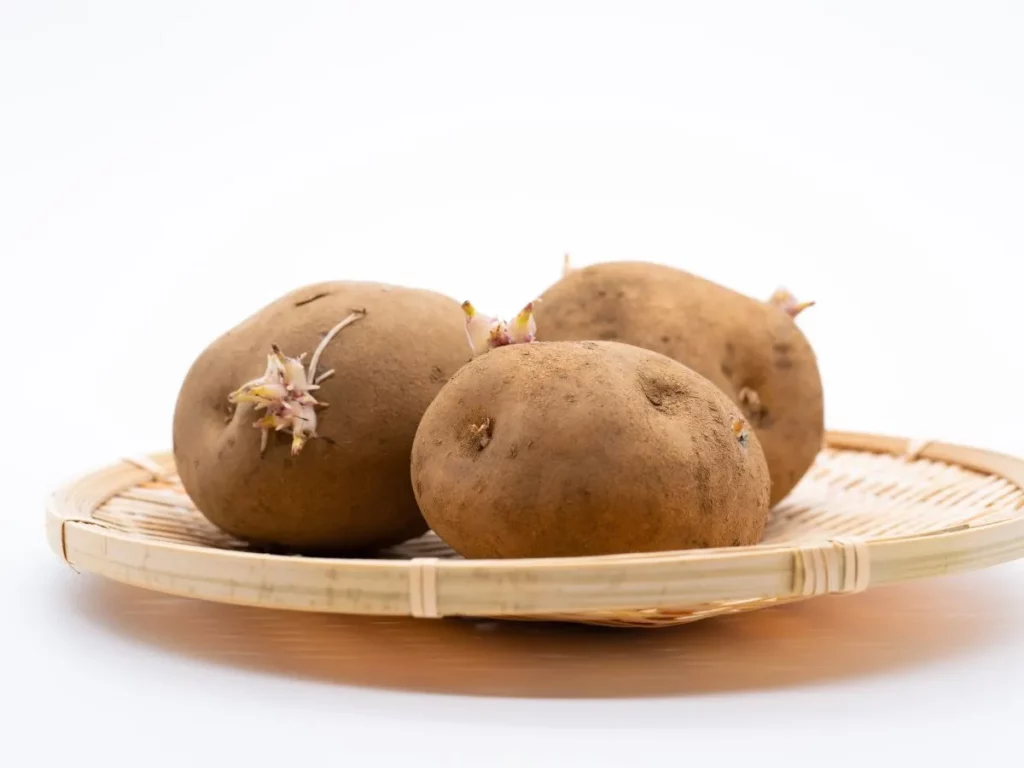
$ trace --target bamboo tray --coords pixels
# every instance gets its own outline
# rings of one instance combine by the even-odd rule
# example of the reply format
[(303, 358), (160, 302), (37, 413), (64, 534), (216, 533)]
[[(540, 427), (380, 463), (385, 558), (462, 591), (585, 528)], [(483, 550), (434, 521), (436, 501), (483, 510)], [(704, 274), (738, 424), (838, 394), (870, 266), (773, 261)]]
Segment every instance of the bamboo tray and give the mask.
[(789, 497), (775, 507), (764, 541), (758, 546), (602, 557), (463, 561), (432, 534), (362, 559), (314, 558), (260, 553), (214, 528), (194, 508), (175, 475), (170, 454), (126, 459), (82, 478), (52, 495), (47, 510), (47, 533), (52, 550), (71, 566), (139, 587), (214, 601), (291, 610), (436, 618), (450, 616), (567, 621), (618, 626), (663, 627), (835, 593), (850, 593), (889, 583), (986, 567), (1024, 556), (1024, 461), (974, 448), (862, 434), (830, 432), (814, 467)]

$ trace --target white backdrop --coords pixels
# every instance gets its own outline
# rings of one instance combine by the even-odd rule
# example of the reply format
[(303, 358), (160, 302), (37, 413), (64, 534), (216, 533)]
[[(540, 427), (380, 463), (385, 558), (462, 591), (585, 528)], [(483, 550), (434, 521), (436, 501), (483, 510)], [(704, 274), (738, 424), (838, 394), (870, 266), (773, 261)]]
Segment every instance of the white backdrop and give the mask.
[[(470, 689), (372, 692), (367, 681), (272, 664), (254, 669), (182, 642), (163, 643), (120, 625), (111, 616), (174, 615), (174, 626), (224, 621), (225, 614), (106, 588), (62, 568), (42, 547), (41, 504), (52, 485), (126, 452), (166, 449), (174, 397), (189, 362), (211, 338), (284, 291), (319, 279), (373, 279), (430, 287), (496, 312), (512, 312), (556, 279), (566, 250), (577, 264), (630, 257), (668, 262), (761, 297), (782, 283), (819, 303), (799, 320), (820, 355), (829, 427), (936, 437), (1021, 454), (1019, 265), (1024, 246), (1024, 8), (1017, 3), (807, 2), (227, 3), (5, 2), (0, 3), (0, 251), (5, 273), (2, 315), (9, 376), (3, 462), (7, 501), (0, 549), (5, 630), (0, 634), (0, 706), (12, 728), (4, 749), (31, 748), (56, 759), (94, 749), (119, 766), (166, 727), (157, 758), (259, 747), (258, 756), (353, 755), (364, 748), (501, 762), (537, 741), (535, 760), (569, 748), (606, 761), (627, 754), (679, 758), (718, 743), (736, 757), (758, 743), (722, 737), (718, 729), (754, 724), (774, 729), (811, 728), (825, 741), (859, 728), (899, 725), (900, 748), (910, 749), (927, 723), (1019, 722), (1024, 666), (1014, 652), (1024, 638), (1023, 571), (1016, 566), (831, 607), (729, 626), (753, 644), (727, 646), (775, 671), (750, 689), (713, 682), (660, 698), (572, 701), (456, 697)], [(722, 638), (705, 629), (658, 652), (694, 657)], [(188, 715), (201, 720), (191, 739), (176, 736)], [(844, 666), (836, 675), (800, 675), (799, 668)], [(620, 730), (632, 746), (620, 755), (607, 741)], [(885, 737), (844, 741), (843, 756)], [(103, 746), (102, 724), (118, 724), (117, 741)], [(692, 737), (679, 731), (688, 722), (711, 730)]]

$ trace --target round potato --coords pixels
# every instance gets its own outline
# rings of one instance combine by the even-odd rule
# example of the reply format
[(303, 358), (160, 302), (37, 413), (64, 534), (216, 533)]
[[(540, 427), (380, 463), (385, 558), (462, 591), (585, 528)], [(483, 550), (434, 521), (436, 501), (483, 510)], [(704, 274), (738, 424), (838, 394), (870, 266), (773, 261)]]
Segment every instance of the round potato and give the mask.
[(776, 504), (792, 490), (813, 463), (824, 441), (824, 409), (822, 385), (814, 351), (792, 318), (803, 306), (790, 303), (787, 295), (777, 294), (774, 301), (759, 301), (684, 271), (645, 262), (612, 262), (573, 270), (543, 294), (535, 309), (540, 340), (616, 340), (662, 353), (688, 366), (715, 384), (742, 408), (762, 444), (772, 477), (771, 504)]
[[(307, 552), (338, 552), (387, 546), (423, 533), (427, 527), (416, 505), (409, 478), (410, 447), (421, 415), (448, 378), (470, 358), (462, 311), (455, 300), (427, 291), (372, 283), (330, 282), (306, 287), (283, 296), (213, 342), (192, 365), (181, 388), (174, 417), (174, 454), (184, 487), (203, 515), (220, 528), (251, 543)], [(313, 372), (313, 352), (325, 341)], [(315, 386), (313, 381), (332, 369), (334, 373)]]
[(536, 342), (497, 347), (474, 359), (450, 380), (424, 414), (413, 445), (411, 470), (417, 501), (432, 529), (460, 554), (472, 558), (580, 556), (755, 544), (761, 538), (768, 514), (769, 480), (764, 456), (755, 435), (748, 431), (739, 409), (707, 380), (672, 359), (637, 347), (611, 342)]

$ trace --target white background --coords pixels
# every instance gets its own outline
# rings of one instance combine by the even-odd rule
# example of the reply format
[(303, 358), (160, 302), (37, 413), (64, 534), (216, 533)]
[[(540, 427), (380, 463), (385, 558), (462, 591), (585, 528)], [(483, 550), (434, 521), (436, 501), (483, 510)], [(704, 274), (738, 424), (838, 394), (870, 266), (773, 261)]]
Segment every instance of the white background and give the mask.
[(578, 264), (628, 257), (668, 262), (762, 297), (782, 283), (819, 304), (799, 320), (820, 355), (830, 428), (929, 436), (1022, 454), (1019, 262), (1024, 248), (1024, 8), (1016, 2), (426, 3), (2, 2), (0, 6), (0, 247), (5, 368), (4, 498), (0, 566), (0, 742), (12, 765), (267, 764), (337, 763), (620, 764), (624, 761), (836, 764), (910, 753), (945, 765), (958, 751), (1013, 750), (1024, 707), (1024, 568), (1014, 566), (653, 635), (565, 635), (524, 627), (470, 629), (288, 616), (178, 601), (99, 583), (60, 564), (43, 546), (42, 504), (52, 486), (125, 453), (168, 448), (173, 399), (189, 362), (215, 335), (286, 290), (321, 279), (365, 278), (431, 287), (495, 312), (511, 312), (556, 279), (566, 250)]

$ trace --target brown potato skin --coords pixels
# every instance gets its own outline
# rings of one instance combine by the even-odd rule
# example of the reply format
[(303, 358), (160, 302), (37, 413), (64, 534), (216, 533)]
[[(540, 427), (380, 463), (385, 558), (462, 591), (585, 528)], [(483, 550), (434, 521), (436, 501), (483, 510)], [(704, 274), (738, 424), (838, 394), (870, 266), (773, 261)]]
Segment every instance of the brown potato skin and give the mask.
[[(468, 558), (506, 558), (583, 556), (756, 544), (761, 538), (768, 515), (769, 481), (764, 455), (752, 432), (744, 447), (731, 429), (740, 410), (707, 380), (665, 356), (622, 343), (589, 342), (537, 342), (497, 348), (477, 357), (450, 380), (424, 414), (413, 445), (411, 473), (418, 503), (433, 530), (459, 553)], [(490, 440), (484, 445), (472, 429), (490, 419)]]
[[(413, 438), (422, 413), (450, 376), (470, 359), (462, 311), (455, 300), (429, 291), (372, 283), (334, 282), (309, 285), (279, 298), (213, 342), (193, 363), (181, 387), (174, 416), (174, 454), (184, 487), (201, 512), (216, 526), (250, 543), (306, 552), (346, 552), (387, 546), (426, 532), (427, 526), (415, 503), (408, 471)], [(290, 435), (272, 434), (265, 456), (260, 457), (260, 431), (252, 425), (262, 412), (242, 403), (232, 415), (227, 395), (246, 381), (262, 375), (272, 342), (293, 358), (307, 352), (306, 365), (324, 334), (355, 309), (366, 309), (366, 316), (342, 330), (328, 344), (319, 361), (318, 371), (337, 370), (314, 394), (330, 407), (318, 411), (318, 434), (328, 439), (311, 439), (297, 456), (290, 456)]]
[(789, 494), (813, 463), (824, 441), (824, 405), (821, 379), (814, 350), (792, 319), (778, 308), (689, 273), (666, 266), (642, 262), (610, 262), (573, 270), (544, 293), (535, 309), (539, 340), (615, 340), (653, 350), (683, 363), (711, 381), (738, 404), (742, 388), (750, 388), (760, 396), (761, 412), (744, 408), (763, 447), (771, 473), (773, 506)]

